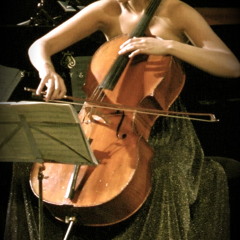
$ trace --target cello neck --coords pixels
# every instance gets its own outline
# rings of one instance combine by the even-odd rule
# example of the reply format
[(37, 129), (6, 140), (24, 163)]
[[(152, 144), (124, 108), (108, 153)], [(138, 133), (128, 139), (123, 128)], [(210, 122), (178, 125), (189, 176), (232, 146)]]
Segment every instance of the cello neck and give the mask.
[(143, 36), (157, 8), (161, 1), (162, 0), (152, 0), (145, 11), (142, 17), (135, 28), (130, 35), (130, 38), (135, 37), (139, 37)]
[[(118, 80), (126, 66), (129, 61), (128, 53), (124, 55), (122, 55), (118, 56), (116, 60), (105, 77), (102, 82), (99, 86), (99, 88), (113, 90)], [(135, 28), (129, 36), (130, 38), (143, 36), (159, 4), (161, 0), (152, 0), (147, 8), (144, 13), (141, 19)]]

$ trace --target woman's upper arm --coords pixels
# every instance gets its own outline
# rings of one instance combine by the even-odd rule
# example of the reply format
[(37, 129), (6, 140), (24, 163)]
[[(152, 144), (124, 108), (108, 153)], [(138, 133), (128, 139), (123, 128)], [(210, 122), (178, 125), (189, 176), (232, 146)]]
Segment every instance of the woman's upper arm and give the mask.
[(182, 30), (192, 44), (198, 47), (206, 48), (210, 49), (211, 48), (217, 50), (229, 51), (229, 50), (226, 45), (222, 41), (215, 33), (206, 21), (195, 9), (190, 6), (186, 4), (181, 2), (181, 4), (179, 4), (179, 10), (176, 18), (178, 23), (180, 23), (180, 28), (181, 26)]
[(106, 8), (106, 1), (98, 1), (91, 4), (60, 25), (55, 28), (40, 39), (44, 44), (47, 44), (47, 48), (50, 55), (52, 55), (66, 48), (75, 43), (88, 36), (94, 32), (100, 30), (105, 18), (103, 11), (104, 11), (104, 5)]

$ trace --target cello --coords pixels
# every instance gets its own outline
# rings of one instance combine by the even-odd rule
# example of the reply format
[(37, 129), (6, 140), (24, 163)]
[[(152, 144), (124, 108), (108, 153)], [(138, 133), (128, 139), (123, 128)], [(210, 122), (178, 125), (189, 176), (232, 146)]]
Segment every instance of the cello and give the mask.
[[(151, 160), (154, 154), (152, 149), (147, 142), (152, 126), (158, 117), (134, 112), (126, 112), (122, 110), (112, 110), (93, 107), (87, 100), (79, 114), (79, 120), (93, 152), (98, 162), (96, 166), (77, 165), (53, 163), (44, 163), (43, 194), (43, 201), (52, 214), (58, 219), (64, 221), (65, 217), (75, 217), (80, 224), (91, 226), (104, 226), (118, 223), (132, 216), (145, 202), (151, 190)], [(143, 36), (150, 21), (160, 1), (152, 0), (139, 23), (130, 35), (117, 37), (101, 46), (93, 56), (84, 88), (88, 99), (101, 102), (147, 108), (168, 110), (179, 94), (184, 84), (185, 76), (176, 59), (169, 56), (152, 56), (140, 55), (130, 60), (127, 55), (118, 56), (119, 46), (129, 38)], [(39, 164), (34, 164), (30, 175), (30, 185), (35, 195), (39, 197), (38, 182), (38, 174)], [(71, 192), (66, 196), (70, 185)]]

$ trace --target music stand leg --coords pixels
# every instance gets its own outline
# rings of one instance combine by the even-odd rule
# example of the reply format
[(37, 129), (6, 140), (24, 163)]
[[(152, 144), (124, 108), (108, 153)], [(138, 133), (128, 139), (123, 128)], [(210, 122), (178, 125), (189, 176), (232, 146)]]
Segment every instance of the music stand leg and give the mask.
[(74, 217), (66, 217), (65, 222), (68, 223), (69, 223), (69, 225), (66, 233), (63, 240), (67, 240), (73, 225), (76, 220), (76, 218)]
[(43, 175), (42, 171), (44, 170), (44, 166), (42, 165), (43, 166), (39, 167), (38, 177), (39, 185), (39, 196), (38, 203), (39, 211), (38, 215), (39, 225), (39, 240), (43, 240), (44, 233), (43, 222), (43, 201), (42, 190), (43, 192), (42, 185)]

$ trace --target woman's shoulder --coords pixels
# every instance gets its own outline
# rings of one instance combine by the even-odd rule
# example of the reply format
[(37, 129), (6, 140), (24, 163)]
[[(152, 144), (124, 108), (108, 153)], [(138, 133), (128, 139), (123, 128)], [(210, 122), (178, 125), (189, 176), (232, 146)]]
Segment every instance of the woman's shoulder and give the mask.
[(164, 16), (171, 20), (172, 24), (173, 22), (175, 26), (179, 26), (181, 28), (192, 22), (193, 23), (197, 21), (199, 21), (203, 19), (201, 15), (190, 5), (180, 0), (163, 0), (162, 10), (163, 16)]
[(120, 10), (120, 6), (118, 2), (115, 0), (100, 0), (96, 1), (87, 6), (86, 8), (90, 10), (90, 12), (100, 12), (101, 14), (108, 15), (112, 16), (113, 15), (119, 14)]
[(92, 3), (93, 4), (97, 6), (105, 7), (109, 7), (115, 9), (113, 8), (118, 8), (120, 7), (118, 1), (114, 0), (99, 0)]
[(162, 4), (161, 2), (163, 8), (168, 12), (174, 14), (178, 13), (182, 11), (184, 11), (188, 9), (194, 9), (191, 6), (184, 2), (180, 0), (162, 0)]

